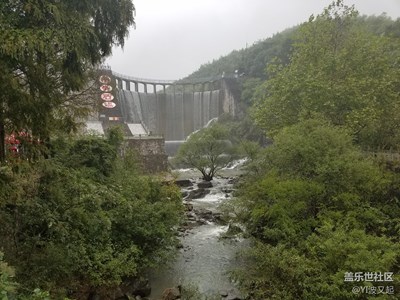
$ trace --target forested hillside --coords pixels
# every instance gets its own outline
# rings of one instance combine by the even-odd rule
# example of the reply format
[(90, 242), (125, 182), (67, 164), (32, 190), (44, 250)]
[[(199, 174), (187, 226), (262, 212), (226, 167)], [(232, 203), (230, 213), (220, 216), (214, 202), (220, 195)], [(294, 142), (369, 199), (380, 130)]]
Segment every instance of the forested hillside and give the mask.
[[(275, 34), (273, 36), (257, 42), (243, 49), (234, 50), (229, 54), (202, 65), (199, 69), (188, 76), (188, 78), (205, 78), (215, 76), (220, 76), (224, 72), (227, 74), (233, 74), (237, 69), (241, 75), (243, 72), (246, 77), (253, 77), (263, 79), (267, 79), (266, 65), (277, 59), (285, 64), (289, 62), (289, 58), (292, 50), (292, 46), (296, 34), (298, 34), (299, 26), (296, 26)], [(400, 35), (400, 20), (395, 21), (385, 14), (378, 16), (357, 16), (357, 22), (368, 31), (377, 35)]]
[(263, 41), (260, 41), (244, 49), (232, 51), (229, 55), (225, 56), (203, 65), (196, 71), (189, 76), (189, 78), (206, 78), (210, 76), (221, 76), (224, 71), (227, 74), (234, 74), (235, 69), (249, 77), (266, 78), (265, 66), (275, 58), (279, 58), (283, 61), (287, 63), (291, 47), (293, 35), (297, 29), (291, 28), (275, 35), (274, 36)]

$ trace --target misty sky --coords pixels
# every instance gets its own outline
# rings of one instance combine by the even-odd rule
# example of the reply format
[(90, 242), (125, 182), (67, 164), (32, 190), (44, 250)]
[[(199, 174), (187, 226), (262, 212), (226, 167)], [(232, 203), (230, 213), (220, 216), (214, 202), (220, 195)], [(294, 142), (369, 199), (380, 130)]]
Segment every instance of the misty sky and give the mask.
[[(136, 8), (136, 29), (132, 28), (123, 50), (119, 48), (114, 49), (113, 54), (106, 62), (116, 72), (135, 77), (157, 79), (177, 79), (182, 78), (197, 70), (201, 65), (228, 54), (233, 50), (238, 50), (269, 37), (278, 32), (306, 21), (311, 14), (318, 14), (322, 12), (323, 8), (330, 4), (332, 0), (133, 0)], [(400, 0), (344, 0), (347, 5), (355, 4), (356, 9), (362, 14), (371, 15), (379, 15), (384, 12), (395, 19), (400, 17)]]

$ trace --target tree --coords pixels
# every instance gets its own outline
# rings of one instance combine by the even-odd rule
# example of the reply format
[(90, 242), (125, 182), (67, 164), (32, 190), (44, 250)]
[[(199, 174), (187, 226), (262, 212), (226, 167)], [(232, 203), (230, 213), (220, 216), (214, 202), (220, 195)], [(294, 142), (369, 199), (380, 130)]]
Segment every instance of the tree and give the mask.
[[(239, 218), (244, 224), (254, 244), (247, 254), (246, 268), (237, 273), (238, 278), (254, 299), (353, 299), (357, 298), (351, 291), (351, 286), (344, 281), (345, 272), (395, 272), (399, 267), (399, 254), (400, 246), (398, 224), (400, 205), (397, 196), (390, 191), (397, 181), (367, 158), (353, 145), (351, 136), (342, 129), (319, 120), (306, 120), (290, 127), (286, 127), (276, 135), (274, 144), (266, 149), (264, 155), (258, 162), (263, 168), (264, 172), (248, 177), (239, 192), (240, 197)], [(362, 282), (359, 284), (367, 286), (370, 282)]]
[(131, 0), (114, 1), (110, 0), (53, 1), (38, 1), (6, 0), (0, 2), (0, 38), (2, 42), (0, 46), (0, 64), (2, 71), (0, 78), (2, 93), (0, 97), (0, 161), (4, 161), (5, 148), (4, 143), (5, 132), (27, 130), (35, 137), (47, 139), (53, 128), (60, 124), (71, 124), (71, 119), (75, 114), (70, 112), (83, 107), (76, 97), (68, 97), (79, 91), (86, 85), (90, 70), (110, 54), (114, 45), (123, 45), (130, 25), (134, 23), (133, 14), (134, 7)]
[[(114, 136), (107, 140), (91, 137), (64, 143), (63, 153), (56, 151), (52, 158), (39, 160), (34, 164), (22, 162), (15, 166), (6, 165), (0, 168), (0, 246), (7, 260), (15, 269), (16, 278), (21, 291), (32, 290), (37, 287), (50, 292), (53, 299), (64, 299), (67, 290), (74, 294), (71, 298), (84, 299), (82, 295), (92, 291), (111, 294), (125, 279), (143, 275), (144, 270), (168, 258), (168, 253), (176, 244), (176, 230), (182, 211), (182, 203), (179, 189), (174, 185), (163, 184), (157, 179), (142, 175), (135, 166), (135, 157), (129, 152), (123, 159), (116, 156)], [(6, 282), (6, 288), (13, 286)], [(3, 288), (0, 278), (0, 290)], [(0, 260), (0, 272), (2, 267)]]
[(370, 32), (364, 23), (357, 19), (358, 14), (353, 7), (344, 6), (343, 1), (336, 1), (316, 17), (311, 17), (309, 21), (301, 26), (294, 44), (294, 49), (290, 62), (287, 66), (277, 63), (269, 66), (271, 79), (265, 82), (260, 90), (260, 96), (256, 106), (255, 116), (257, 123), (265, 129), (268, 135), (273, 137), (283, 127), (295, 124), (302, 120), (319, 116), (329, 120), (332, 124), (349, 128), (357, 141), (364, 146), (389, 148), (399, 143), (400, 129), (399, 125), (400, 108), (398, 104), (400, 99), (399, 88), (400, 68), (398, 67), (400, 59), (400, 39), (386, 35), (377, 35)]
[(176, 158), (177, 162), (183, 163), (187, 166), (193, 167), (200, 171), (204, 180), (211, 181), (217, 172), (228, 164), (232, 159), (232, 146), (229, 140), (228, 141), (227, 130), (221, 125), (215, 124), (210, 127), (201, 130), (192, 134), (184, 144), (182, 144), (178, 151)]

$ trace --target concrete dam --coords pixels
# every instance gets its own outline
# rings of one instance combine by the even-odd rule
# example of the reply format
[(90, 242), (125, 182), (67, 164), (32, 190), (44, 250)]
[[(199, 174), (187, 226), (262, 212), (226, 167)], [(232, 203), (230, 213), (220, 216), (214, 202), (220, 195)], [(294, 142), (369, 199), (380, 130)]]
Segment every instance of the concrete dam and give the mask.
[(223, 109), (222, 102), (220, 98), (220, 90), (193, 92), (157, 93), (147, 93), (125, 90), (118, 90), (117, 97), (120, 103), (122, 116), (125, 122), (130, 123), (144, 123), (148, 131), (155, 134), (164, 136), (166, 141), (178, 141), (185, 140), (188, 135), (193, 132), (204, 127), (210, 120), (216, 118), (223, 113)]
[(88, 121), (87, 130), (95, 131), (103, 135), (107, 128), (118, 125), (123, 127), (125, 136), (129, 144), (137, 148), (142, 155), (144, 160), (154, 160), (156, 155), (166, 155), (160, 149), (167, 149), (167, 154), (172, 155), (178, 146), (192, 133), (204, 127), (212, 120), (223, 114), (229, 114), (235, 117), (236, 109), (236, 101), (240, 93), (237, 87), (237, 77), (219, 77), (191, 80), (159, 80), (135, 78), (113, 72), (111, 69), (104, 68), (99, 70), (97, 81), (99, 92), (100, 111), (98, 117)]
[(115, 95), (119, 104), (121, 117), (126, 124), (143, 124), (148, 133), (163, 136), (166, 141), (180, 141), (184, 140), (193, 132), (202, 128), (213, 119), (217, 118), (224, 113), (235, 115), (235, 98), (229, 87), (233, 82), (227, 83), (231, 79), (221, 77), (196, 80), (190, 80), (170, 81), (143, 79), (135, 78), (111, 72), (115, 81), (116, 91)]

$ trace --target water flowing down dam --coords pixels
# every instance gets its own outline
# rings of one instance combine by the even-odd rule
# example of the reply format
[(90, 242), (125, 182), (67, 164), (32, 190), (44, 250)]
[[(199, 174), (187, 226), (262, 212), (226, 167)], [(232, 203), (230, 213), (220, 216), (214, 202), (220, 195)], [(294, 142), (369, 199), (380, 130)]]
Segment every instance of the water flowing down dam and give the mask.
[[(102, 102), (102, 110), (100, 114), (100, 120), (105, 128), (114, 124), (124, 124), (128, 135), (135, 136), (144, 130), (147, 134), (155, 136), (162, 136), (166, 142), (173, 141), (183, 141), (193, 132), (202, 128), (212, 120), (223, 114), (235, 115), (236, 101), (237, 96), (232, 91), (232, 86), (237, 86), (237, 78), (223, 78), (219, 76), (208, 78), (192, 80), (168, 80), (146, 79), (131, 77), (114, 72), (109, 69), (101, 69), (99, 74), (100, 88), (103, 92), (101, 96)], [(139, 128), (139, 131), (132, 132), (131, 128)]]
[(126, 90), (122, 89), (117, 91), (117, 97), (120, 103), (122, 116), (126, 123), (144, 123), (149, 132), (164, 136), (166, 141), (184, 141), (189, 134), (204, 127), (210, 120), (219, 117), (223, 112), (222, 103), (219, 90), (192, 92), (158, 93), (148, 93)]

